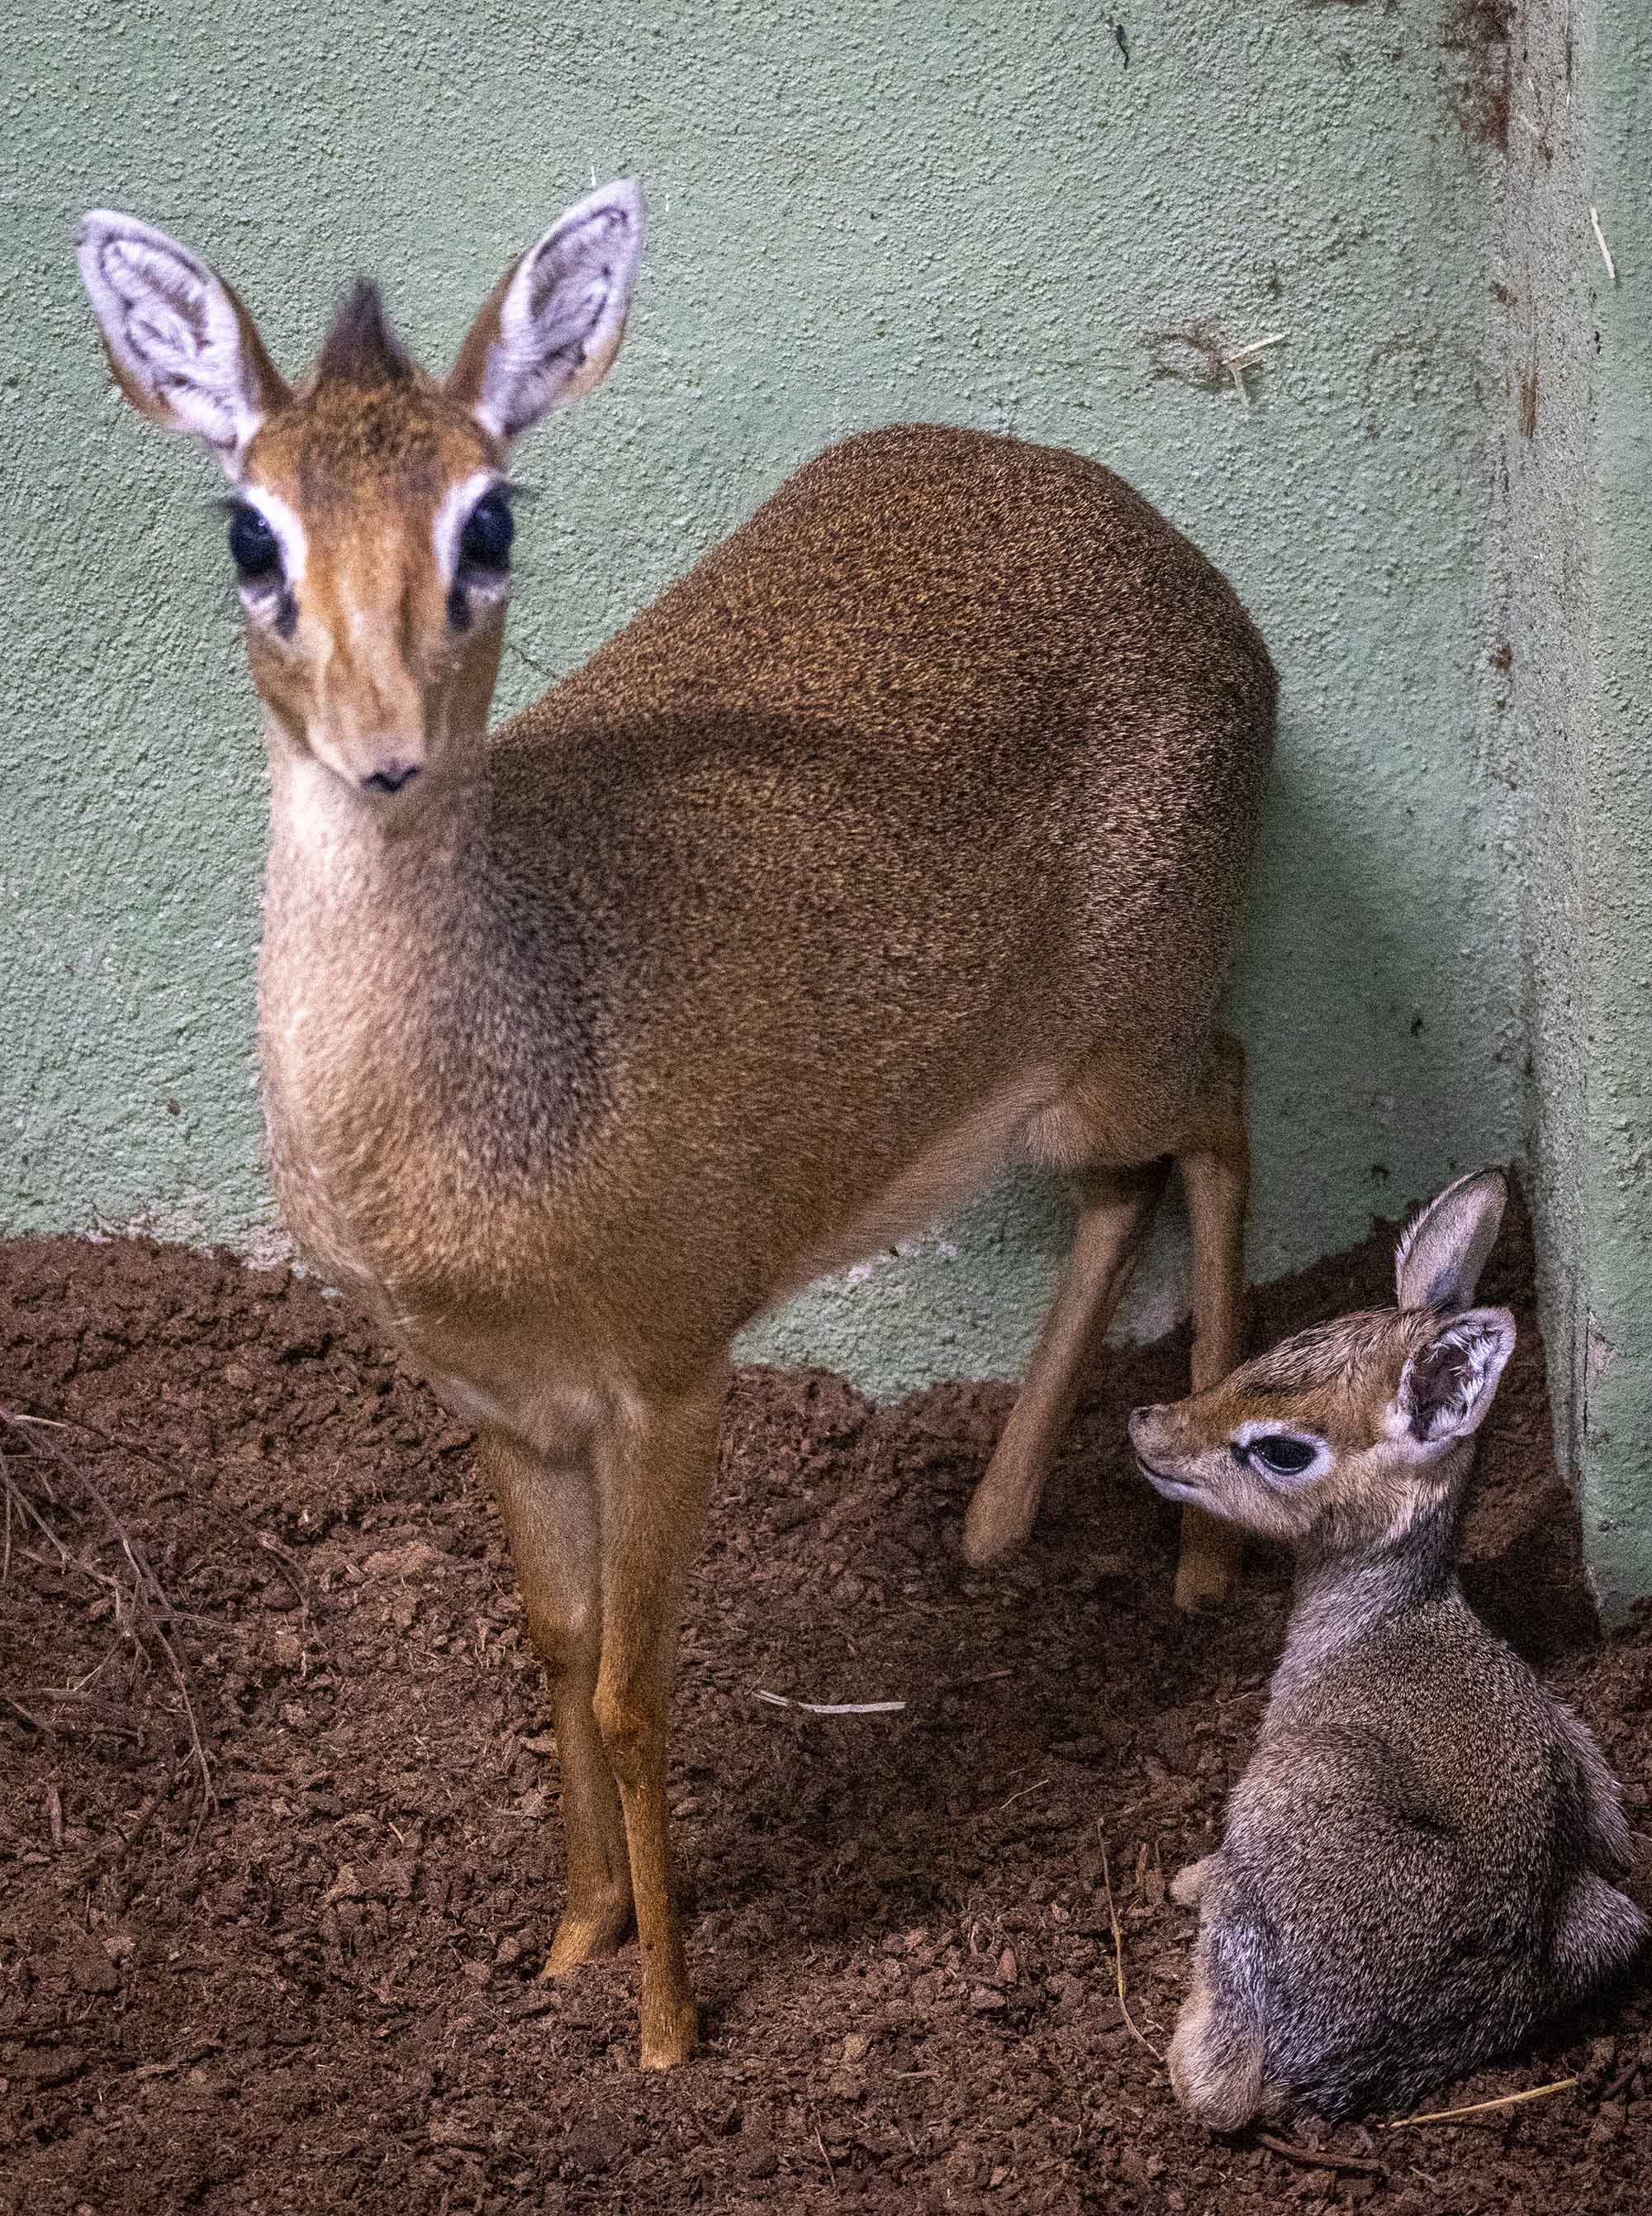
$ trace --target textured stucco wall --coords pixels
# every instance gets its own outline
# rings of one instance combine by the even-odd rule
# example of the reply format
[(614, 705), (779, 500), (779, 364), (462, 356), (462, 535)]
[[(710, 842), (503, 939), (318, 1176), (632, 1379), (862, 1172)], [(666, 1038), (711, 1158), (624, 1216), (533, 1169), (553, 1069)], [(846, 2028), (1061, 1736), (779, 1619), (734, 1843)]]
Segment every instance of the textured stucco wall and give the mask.
[(1588, 1263), (1585, 1200), (1589, 786), (1589, 704), (1597, 582), (1591, 497), (1593, 470), (1594, 300), (1601, 265), (1588, 220), (1586, 73), (1593, 55), (1573, 34), (1569, 89), (1567, 0), (1535, 0), (1521, 26), (1499, 249), (1501, 306), (1506, 317), (1503, 464), (1496, 517), (1506, 754), (1525, 803), (1529, 857), (1522, 901), (1523, 991), (1530, 1036), (1529, 1148), (1557, 1435), (1568, 1466), (1577, 1468), (1582, 1450)]
[[(609, 390), (524, 454), (546, 497), (531, 511), (502, 705), (515, 705), (580, 656), (828, 438), (881, 420), (930, 416), (1010, 428), (1104, 458), (1157, 500), (1231, 574), (1266, 631), (1285, 680), (1281, 753), (1235, 1009), (1255, 1056), (1257, 1272), (1269, 1275), (1352, 1237), (1462, 1166), (1515, 1151), (1520, 1086), (1512, 805), (1487, 673), (1490, 158), (1461, 127), (1463, 54), (1445, 42), (1438, 0), (1375, 7), (1120, 0), (1107, 7), (975, 0), (932, 11), (866, 0), (777, 9), (730, 0), (613, 11), (410, 0), (393, 9), (273, 0), (254, 9), (21, 0), (9, 17), (0, 195), (4, 485), (13, 556), (0, 700), (0, 766), (10, 834), (0, 859), (0, 1224), (9, 1228), (149, 1219), (180, 1234), (254, 1240), (267, 1223), (249, 1047), (263, 775), (205, 465), (127, 416), (107, 390), (69, 252), (72, 218), (89, 201), (132, 207), (216, 257), (255, 306), (279, 360), (300, 365), (347, 278), (372, 267), (415, 348), (442, 359), (506, 258), (591, 180), (624, 168), (645, 179), (654, 216), (643, 295)], [(943, 1239), (808, 1298), (765, 1332), (770, 1351), (827, 1359), (887, 1389), (935, 1371), (1010, 1372), (1021, 1363), (1065, 1232), (1059, 1203), (1023, 1185), (993, 1195)], [(1237, 344), (1286, 331), (1251, 377), (1253, 407), (1186, 380), (1197, 351), (1150, 335), (1179, 330)], [(1138, 1314), (1163, 1315), (1179, 1291), (1169, 1240)]]
[(1617, 262), (1617, 281), (1599, 292), (1601, 391), (1596, 427), (1600, 594), (1595, 630), (1596, 797), (1591, 933), (1596, 961), (1589, 1054), (1590, 1243), (1588, 1424), (1582, 1487), (1586, 1545), (1609, 1606), (1652, 1590), (1652, 754), (1647, 705), (1652, 651), (1652, 23), (1642, 0), (1600, 0), (1596, 153), (1591, 192)]
[[(1652, 22), (1638, 0), (1603, 0), (1587, 9), (1533, 0), (1523, 17), (1503, 229), (1512, 328), (1507, 494), (1499, 521), (1514, 660), (1509, 688), (1520, 752), (1530, 772), (1532, 847), (1524, 935), (1532, 1055), (1532, 1139), (1546, 1320), (1561, 1447), (1580, 1484), (1586, 1544), (1607, 1609), (1652, 1588), (1652, 1055), (1646, 1018), (1652, 976), (1652, 764), (1645, 707), (1652, 600)], [(1594, 208), (1616, 269), (1609, 272), (1589, 218)]]

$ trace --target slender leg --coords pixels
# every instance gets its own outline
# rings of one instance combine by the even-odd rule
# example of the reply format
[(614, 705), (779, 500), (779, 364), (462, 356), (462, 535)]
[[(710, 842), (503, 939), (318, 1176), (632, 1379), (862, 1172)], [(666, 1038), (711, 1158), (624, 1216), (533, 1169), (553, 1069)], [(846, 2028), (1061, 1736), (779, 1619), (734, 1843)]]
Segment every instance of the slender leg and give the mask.
[(1072, 1254), (1034, 1352), (1029, 1375), (986, 1471), (969, 1503), (963, 1550), (972, 1566), (983, 1567), (1021, 1545), (1031, 1530), (1048, 1471), (1095, 1360), (1169, 1173), (1169, 1159), (1137, 1170), (1088, 1172), (1083, 1207)]
[(603, 1634), (594, 1712), (622, 1801), (642, 1960), (642, 2064), (647, 2069), (666, 2069), (685, 2059), (696, 2044), (697, 2024), (674, 1896), (666, 1802), (667, 1719), (682, 1594), (698, 1543), (715, 1473), (716, 1431), (724, 1381), (687, 1397), (631, 1407), (620, 1413), (600, 1446)]
[[(1219, 1034), (1192, 1128), (1178, 1154), (1192, 1230), (1194, 1338), (1191, 1382), (1194, 1393), (1204, 1391), (1226, 1376), (1237, 1363), (1244, 1285), (1244, 1226), (1250, 1181), (1249, 1142), (1244, 1112), (1244, 1058), (1237, 1041)], [(1217, 1604), (1225, 1597), (1242, 1565), (1243, 1541), (1235, 1530), (1194, 1506), (1184, 1508), (1176, 1591), (1176, 1605), (1190, 1610)]]
[(560, 1764), (567, 1878), (567, 1902), (544, 1972), (549, 1978), (564, 1976), (592, 1956), (611, 1952), (627, 1935), (631, 1921), (630, 1877), (618, 1794), (598, 1731), (594, 1709), (601, 1636), (601, 1591), (597, 1482), (589, 1467), (549, 1464), (501, 1433), (488, 1432), (482, 1440), (482, 1465), (499, 1500), (526, 1610), (529, 1633), (544, 1663)]
[(1177, 2101), (1200, 2122), (1213, 2131), (1229, 2132), (1241, 2128), (1264, 2105), (1262, 2039), (1252, 2011), (1236, 1996), (1219, 1990), (1202, 1936), (1195, 1954), (1190, 1993), (1182, 2010), (1166, 2060)]

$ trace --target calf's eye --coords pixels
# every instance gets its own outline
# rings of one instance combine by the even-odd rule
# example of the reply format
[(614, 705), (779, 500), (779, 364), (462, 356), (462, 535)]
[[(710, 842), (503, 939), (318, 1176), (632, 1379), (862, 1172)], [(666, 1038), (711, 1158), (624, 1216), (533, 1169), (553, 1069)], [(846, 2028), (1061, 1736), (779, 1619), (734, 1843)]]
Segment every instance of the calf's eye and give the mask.
[(1243, 1450), (1245, 1456), (1265, 1470), (1275, 1475), (1295, 1476), (1305, 1472), (1317, 1459), (1318, 1449), (1307, 1442), (1285, 1435), (1268, 1435), (1250, 1439)]

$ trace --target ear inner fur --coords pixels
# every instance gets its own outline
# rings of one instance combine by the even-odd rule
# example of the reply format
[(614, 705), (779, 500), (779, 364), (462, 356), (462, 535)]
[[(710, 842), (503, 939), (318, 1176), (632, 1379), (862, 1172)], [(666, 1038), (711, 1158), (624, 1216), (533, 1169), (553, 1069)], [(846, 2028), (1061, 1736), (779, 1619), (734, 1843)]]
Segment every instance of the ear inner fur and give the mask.
[(1401, 1307), (1450, 1311), (1471, 1304), (1478, 1279), (1495, 1240), (1506, 1203), (1508, 1181), (1501, 1171), (1485, 1170), (1469, 1173), (1453, 1183), (1423, 1208), (1407, 1228), (1396, 1246), (1396, 1294)]
[(1514, 1342), (1514, 1321), (1506, 1311), (1463, 1311), (1441, 1329), (1408, 1361), (1400, 1388), (1400, 1401), (1408, 1413), (1413, 1436), (1422, 1441), (1459, 1434), (1477, 1423), (1489, 1400)]
[(642, 197), (634, 184), (620, 181), (599, 189), (568, 212), (523, 255), (495, 286), (463, 344), (445, 389), (473, 413), (489, 434), (507, 446), (549, 412), (593, 390), (605, 375), (620, 346), (644, 225)]
[(83, 277), (99, 317), (105, 351), (117, 382), (129, 403), (151, 420), (195, 436), (217, 452), (233, 476), (236, 462), (261, 424), (290, 397), (250, 316), (235, 292), (200, 257), (163, 232), (115, 211), (89, 212), (80, 225), (78, 249)]

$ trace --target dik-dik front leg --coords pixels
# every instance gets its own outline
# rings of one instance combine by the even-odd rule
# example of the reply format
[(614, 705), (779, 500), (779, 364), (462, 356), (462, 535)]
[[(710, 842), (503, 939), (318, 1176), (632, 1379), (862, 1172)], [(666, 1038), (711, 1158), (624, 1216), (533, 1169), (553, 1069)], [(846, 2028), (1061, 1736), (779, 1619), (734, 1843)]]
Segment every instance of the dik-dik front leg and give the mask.
[(594, 1706), (601, 1648), (602, 1585), (597, 1475), (587, 1461), (560, 1465), (534, 1455), (502, 1433), (484, 1431), (480, 1441), (481, 1465), (498, 1499), (526, 1611), (529, 1634), (544, 1665), (561, 1775), (561, 1803), (565, 1845), (567, 1900), (544, 1971), (546, 1977), (564, 1977), (592, 1956), (611, 1953), (627, 1936), (633, 1917), (629, 1868), (619, 1796), (597, 1727)]
[(601, 1656), (595, 1699), (597, 1723), (622, 1801), (641, 1955), (642, 2064), (645, 2069), (667, 2069), (687, 2057), (697, 2041), (697, 2021), (676, 1906), (666, 1801), (668, 1715), (682, 1594), (696, 1554), (715, 1474), (716, 1436), (725, 1382), (722, 1374), (689, 1395), (636, 1402), (621, 1409), (599, 1445), (603, 1615)]
[(1168, 1159), (1139, 1169), (1090, 1171), (1081, 1180), (1079, 1216), (1071, 1254), (1035, 1349), (1026, 1380), (967, 1512), (963, 1551), (972, 1567), (985, 1567), (1023, 1543), (1032, 1530), (1047, 1474), (1097, 1357), (1112, 1314), (1129, 1276), (1169, 1173)]
[[(1193, 1256), (1191, 1384), (1195, 1394), (1219, 1382), (1237, 1364), (1243, 1313), (1244, 1233), (1250, 1173), (1248, 1134), (1244, 1106), (1244, 1058), (1237, 1039), (1219, 1033), (1212, 1044), (1194, 1119), (1177, 1153), (1188, 1212)], [(1243, 1566), (1243, 1537), (1237, 1529), (1189, 1505), (1184, 1508), (1176, 1590), (1176, 1604), (1189, 1610), (1212, 1606), (1224, 1599)]]

